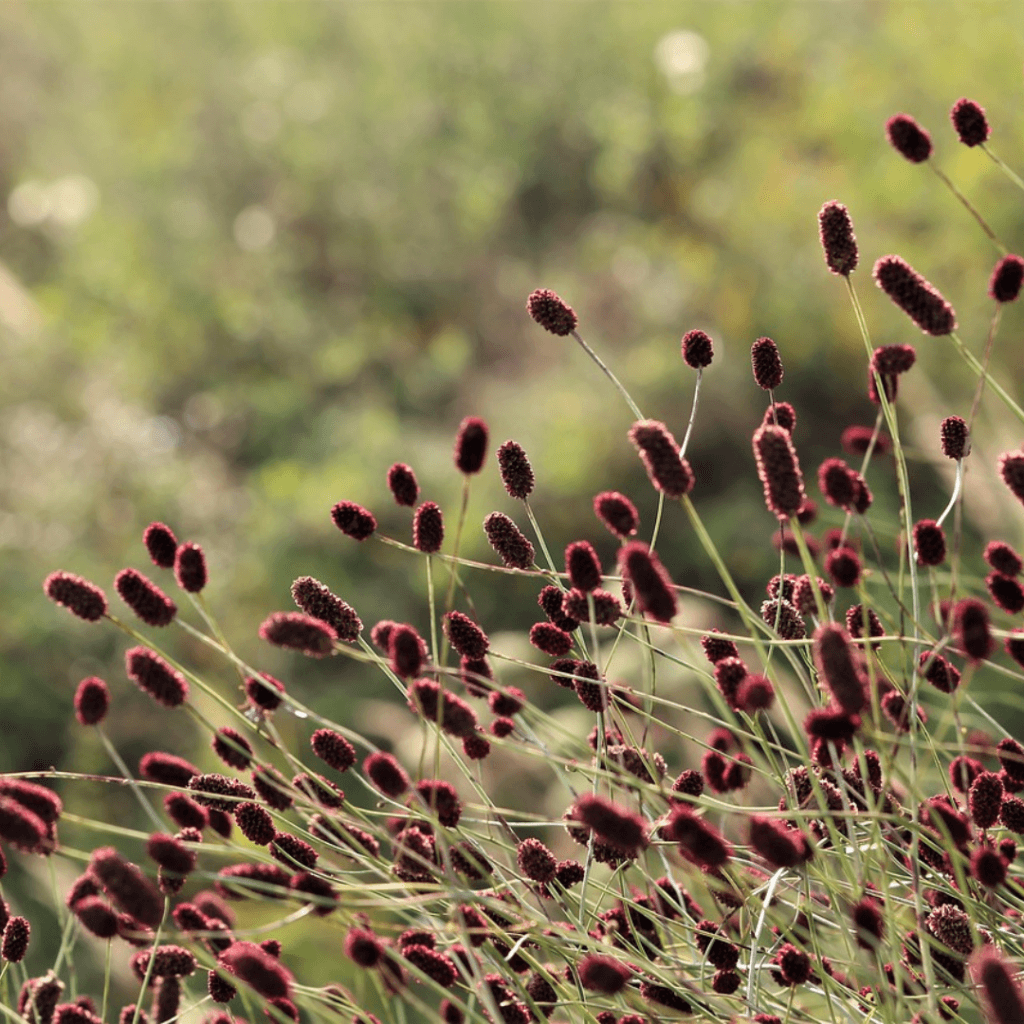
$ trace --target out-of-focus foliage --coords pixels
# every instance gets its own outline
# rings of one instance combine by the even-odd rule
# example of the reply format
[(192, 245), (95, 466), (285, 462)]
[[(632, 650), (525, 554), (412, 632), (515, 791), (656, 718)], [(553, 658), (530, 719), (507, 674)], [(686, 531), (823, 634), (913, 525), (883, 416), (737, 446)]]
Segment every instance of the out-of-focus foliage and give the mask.
[[(611, 564), (614, 549), (589, 509), (594, 492), (615, 487), (634, 496), (650, 526), (655, 499), (625, 438), (630, 412), (572, 341), (546, 335), (525, 316), (524, 298), (535, 286), (555, 287), (581, 314), (581, 329), (651, 414), (683, 436), (693, 382), (677, 351), (681, 333), (699, 325), (716, 339), (690, 455), (698, 478), (694, 498), (752, 597), (777, 566), (747, 438), (764, 410), (745, 352), (762, 333), (779, 341), (788, 374), (779, 395), (798, 407), (797, 442), (809, 481), (847, 423), (873, 420), (864, 392), (864, 351), (842, 284), (824, 269), (815, 217), (824, 200), (839, 199), (851, 208), (863, 256), (855, 280), (877, 343), (916, 342), (921, 366), (904, 387), (907, 433), (935, 460), (938, 418), (966, 411), (973, 382), (944, 342), (923, 338), (869, 281), (876, 256), (898, 250), (957, 306), (965, 342), (980, 351), (990, 310), (984, 287), (997, 253), (927, 167), (910, 166), (885, 144), (884, 120), (904, 109), (933, 131), (938, 161), (1015, 250), (1024, 231), (1021, 197), (981, 152), (960, 146), (947, 122), (951, 103), (967, 94), (988, 108), (995, 149), (1013, 166), (1022, 166), (1019, 45), (995, 5), (777, 4), (236, 4), (5, 5), (0, 12), (0, 261), (0, 582), (0, 720), (6, 723), (0, 770), (66, 763), (108, 769), (102, 749), (78, 730), (69, 711), (74, 684), (93, 672), (112, 680), (118, 728), (138, 719), (128, 764), (169, 730), (190, 730), (130, 691), (113, 629), (82, 625), (44, 601), (39, 582), (53, 568), (81, 572), (111, 591), (113, 572), (125, 564), (151, 572), (139, 538), (153, 518), (206, 547), (212, 575), (207, 598), (240, 650), (333, 713), (384, 683), (338, 658), (314, 666), (263, 648), (255, 629), (267, 611), (290, 608), (289, 581), (312, 573), (356, 606), (368, 625), (385, 616), (426, 626), (420, 565), (373, 541), (359, 547), (333, 529), (327, 510), (338, 499), (358, 500), (378, 512), (384, 532), (407, 541), (410, 517), (389, 499), (383, 477), (392, 461), (410, 462), (454, 529), (461, 483), (451, 464), (451, 438), (464, 414), (485, 416), (496, 444), (512, 436), (525, 446), (539, 478), (534, 504), (553, 551), (589, 536)], [(663, 556), (677, 581), (722, 592), (680, 509), (671, 507), (663, 531)], [(535, 587), (475, 590), (478, 612), (491, 630), (529, 624)], [(478, 524), (493, 507), (519, 515), (500, 487), (493, 460), (472, 489), (464, 552), (491, 559)], [(969, 511), (981, 516), (995, 454), (1020, 440), (990, 404)], [(995, 364), (1019, 368), (1020, 311), (1005, 315)], [(227, 685), (229, 674), (174, 631), (168, 645)], [(945, 502), (937, 477), (923, 470), (917, 508), (934, 516)], [(989, 509), (982, 528), (1020, 542), (1017, 522)], [(894, 508), (892, 488), (877, 484), (878, 500)], [(983, 569), (973, 548), (967, 574)]]

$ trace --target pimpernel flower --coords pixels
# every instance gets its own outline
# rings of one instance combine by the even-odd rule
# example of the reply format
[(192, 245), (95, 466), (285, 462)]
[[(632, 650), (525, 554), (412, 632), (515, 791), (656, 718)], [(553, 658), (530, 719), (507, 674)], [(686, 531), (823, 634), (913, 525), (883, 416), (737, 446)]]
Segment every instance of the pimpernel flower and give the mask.
[(169, 708), (177, 707), (187, 699), (189, 692), (189, 685), (184, 676), (151, 650), (138, 646), (125, 651), (126, 673), (130, 679), (157, 702)]
[(508, 494), (515, 499), (524, 500), (532, 493), (535, 482), (533, 471), (523, 447), (513, 440), (508, 440), (498, 448), (497, 455), (501, 479)]
[(621, 539), (626, 539), (636, 533), (639, 523), (639, 516), (636, 508), (630, 500), (619, 492), (612, 491), (599, 493), (594, 499), (593, 506), (596, 515), (610, 532)]
[(1005, 303), (1016, 301), (1020, 293), (1021, 287), (1024, 282), (1024, 259), (1014, 254), (1009, 254), (1001, 259), (994, 269), (990, 279), (988, 292), (989, 296), (998, 302)]
[(375, 532), (377, 524), (375, 518), (367, 509), (353, 502), (344, 501), (336, 504), (332, 507), (331, 513), (332, 519), (339, 530), (348, 536), (358, 541), (365, 540)]
[(767, 509), (780, 519), (788, 519), (799, 511), (806, 497), (799, 463), (789, 433), (780, 427), (762, 424), (753, 434), (752, 443), (759, 476), (763, 485)]
[(875, 263), (873, 275), (877, 284), (913, 321), (924, 333), (934, 336), (943, 336), (953, 332), (957, 326), (955, 310), (932, 285), (899, 256), (889, 255), (881, 258)]
[(77, 687), (74, 699), (75, 716), (81, 725), (96, 725), (103, 721), (108, 711), (110, 703), (110, 694), (109, 689), (105, 681), (97, 677), (89, 677), (81, 681)]
[(403, 463), (395, 463), (389, 469), (387, 475), (387, 484), (396, 503), (400, 506), (414, 507), (418, 497), (419, 487), (415, 474), (411, 467)]
[(696, 370), (700, 370), (710, 365), (713, 357), (713, 344), (711, 338), (704, 332), (700, 330), (692, 330), (683, 336), (681, 343), (682, 356), (687, 365)]
[(919, 163), (926, 161), (931, 154), (932, 146), (929, 134), (910, 116), (900, 113), (889, 119), (886, 124), (886, 132), (891, 145), (910, 162)]
[(961, 142), (969, 148), (983, 144), (989, 137), (989, 128), (983, 107), (968, 98), (961, 98), (951, 107), (950, 117), (954, 128)]
[(829, 201), (824, 204), (818, 215), (821, 242), (828, 268), (832, 273), (842, 276), (847, 276), (856, 268), (858, 261), (858, 248), (850, 216), (846, 206), (836, 201)]
[(103, 590), (81, 576), (65, 572), (53, 572), (44, 580), (43, 588), (50, 600), (65, 607), (73, 614), (86, 621), (98, 621), (107, 613), (107, 600)]
[(353, 608), (336, 595), (324, 584), (310, 576), (301, 576), (294, 581), (291, 588), (292, 597), (298, 607), (308, 615), (330, 626), (335, 632), (338, 639), (347, 642), (355, 642), (363, 627), (358, 615)]
[(465, 475), (477, 474), (482, 468), (486, 454), (488, 439), (488, 425), (479, 417), (465, 417), (460, 425), (455, 442), (454, 457), (456, 467)]
[(630, 440), (638, 451), (651, 481), (655, 488), (670, 498), (679, 498), (689, 493), (694, 485), (694, 476), (688, 461), (680, 455), (679, 446), (664, 424), (653, 420), (644, 420), (635, 422), (629, 432)]
[(336, 631), (324, 622), (309, 615), (292, 612), (277, 612), (267, 617), (259, 628), (259, 634), (262, 639), (278, 646), (298, 651), (312, 657), (321, 658), (332, 653), (334, 644), (338, 637)]
[(502, 513), (495, 511), (488, 515), (484, 521), (484, 531), (491, 546), (500, 557), (506, 567), (525, 570), (531, 568), (534, 562), (534, 547), (510, 518)]
[(573, 309), (553, 291), (546, 289), (537, 289), (529, 295), (526, 307), (532, 319), (549, 332), (559, 336), (570, 335), (577, 327), (578, 319)]

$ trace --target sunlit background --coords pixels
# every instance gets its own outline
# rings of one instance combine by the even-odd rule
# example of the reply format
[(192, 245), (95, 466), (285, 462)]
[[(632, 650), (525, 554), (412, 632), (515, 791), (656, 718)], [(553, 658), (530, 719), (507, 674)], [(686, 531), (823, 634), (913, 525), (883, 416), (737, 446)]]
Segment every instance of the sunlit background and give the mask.
[[(110, 583), (129, 564), (175, 587), (148, 563), (140, 535), (156, 519), (205, 548), (211, 570), (208, 601), (238, 650), (323, 711), (391, 743), (399, 740), (378, 702), (390, 697), (383, 677), (339, 659), (316, 664), (266, 647), (255, 633), (267, 612), (291, 608), (290, 581), (311, 573), (355, 606), (368, 626), (384, 617), (427, 627), (421, 563), (373, 541), (357, 547), (331, 525), (330, 505), (349, 498), (375, 510), (384, 533), (408, 541), (410, 516), (386, 492), (386, 467), (404, 460), (453, 524), (462, 484), (450, 457), (458, 421), (471, 414), (488, 420), (494, 445), (513, 437), (527, 449), (538, 479), (533, 505), (553, 550), (590, 538), (611, 565), (615, 545), (591, 513), (592, 495), (614, 487), (635, 498), (649, 530), (656, 501), (627, 438), (630, 411), (573, 342), (543, 333), (523, 310), (533, 287), (553, 287), (578, 310), (583, 334), (614, 368), (646, 413), (684, 434), (694, 379), (678, 355), (681, 334), (700, 326), (716, 343), (690, 451), (698, 483), (692, 496), (752, 602), (778, 564), (748, 442), (766, 401), (750, 379), (748, 347), (761, 334), (779, 342), (787, 373), (777, 397), (794, 403), (799, 417), (795, 438), (809, 483), (848, 423), (872, 423), (862, 344), (842, 282), (826, 272), (815, 214), (831, 198), (849, 205), (862, 251), (856, 282), (876, 343), (916, 343), (920, 362), (902, 384), (900, 408), (913, 461), (915, 513), (936, 516), (948, 498), (952, 471), (938, 453), (938, 420), (968, 411), (973, 381), (946, 340), (926, 338), (873, 287), (869, 267), (880, 254), (901, 253), (956, 305), (964, 341), (980, 353), (991, 312), (985, 285), (998, 252), (927, 167), (908, 165), (884, 141), (885, 119), (905, 110), (932, 132), (938, 162), (1014, 251), (1024, 246), (1024, 198), (981, 152), (958, 144), (947, 111), (964, 94), (988, 109), (994, 150), (1019, 171), (1024, 165), (1021, 32), (1002, 4), (776, 3), (537, 3), (415, 4), (3, 4), (0, 14), (0, 769), (113, 770), (99, 742), (74, 723), (70, 697), (82, 676), (103, 675), (116, 693), (110, 727), (129, 766), (153, 746), (187, 752), (213, 771), (217, 762), (191, 721), (156, 708), (124, 678), (125, 637), (108, 626), (80, 623), (46, 601), (39, 584), (55, 568), (84, 574), (108, 590), (114, 612), (127, 615)], [(1023, 542), (1020, 507), (993, 484), (995, 455), (1020, 443), (1020, 428), (986, 400), (968, 478), (964, 575), (983, 575), (978, 538)], [(489, 631), (524, 630), (537, 618), (534, 587), (472, 579), (477, 610)], [(669, 509), (659, 549), (678, 583), (723, 592), (678, 506)], [(479, 524), (492, 508), (518, 516), (491, 461), (472, 487), (464, 553), (493, 561)], [(1022, 320), (1015, 306), (1005, 313), (993, 361), (1019, 399)], [(163, 642), (229, 693), (229, 670), (172, 628)], [(890, 466), (874, 470), (880, 543), (895, 545), (895, 491)], [(97, 791), (67, 798), (84, 813), (133, 815), (130, 796)], [(840, 522), (828, 509), (811, 532)], [(298, 744), (303, 726), (284, 723)]]

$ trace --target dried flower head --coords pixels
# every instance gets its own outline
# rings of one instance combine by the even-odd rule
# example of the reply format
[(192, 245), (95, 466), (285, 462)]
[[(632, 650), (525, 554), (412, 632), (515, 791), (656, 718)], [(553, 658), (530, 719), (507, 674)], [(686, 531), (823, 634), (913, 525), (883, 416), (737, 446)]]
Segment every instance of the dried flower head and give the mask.
[(969, 148), (983, 144), (989, 137), (989, 128), (983, 108), (972, 100), (965, 98), (961, 98), (951, 108), (950, 117), (954, 128), (961, 142)]
[(1001, 259), (996, 265), (990, 278), (988, 295), (996, 301), (1002, 303), (1014, 302), (1019, 296), (1024, 278), (1024, 259), (1014, 254), (1009, 254)]
[(416, 549), (427, 554), (437, 553), (443, 544), (444, 532), (443, 514), (439, 506), (435, 502), (428, 501), (421, 504), (414, 515), (413, 524), (413, 544)]
[(618, 562), (620, 574), (628, 580), (632, 587), (640, 611), (663, 623), (670, 623), (677, 611), (677, 602), (672, 581), (657, 555), (641, 542), (630, 542), (620, 549)]
[(377, 524), (373, 515), (365, 508), (353, 502), (344, 501), (336, 504), (332, 507), (331, 514), (332, 519), (339, 530), (346, 535), (358, 541), (365, 540), (375, 532)]
[(934, 520), (924, 519), (914, 524), (913, 531), (914, 548), (918, 565), (926, 566), (937, 566), (942, 564), (946, 556), (946, 544), (944, 532)]
[(267, 617), (259, 628), (259, 637), (275, 645), (297, 651), (312, 657), (321, 658), (331, 654), (338, 635), (332, 627), (321, 621), (308, 615), (294, 612), (277, 612)]
[(501, 479), (508, 494), (515, 499), (524, 500), (533, 492), (535, 481), (534, 474), (528, 458), (522, 446), (513, 440), (508, 440), (499, 447), (497, 454)]
[(105, 681), (97, 677), (89, 677), (81, 681), (77, 687), (74, 699), (75, 716), (81, 725), (96, 725), (103, 721), (107, 714), (110, 704), (110, 691)]
[(180, 588), (190, 593), (200, 593), (206, 585), (208, 580), (207, 566), (203, 550), (198, 544), (186, 543), (179, 546), (176, 553), (174, 567), (175, 577)]
[(902, 113), (894, 116), (887, 121), (886, 126), (887, 137), (891, 145), (910, 162), (919, 163), (926, 161), (932, 153), (932, 146), (929, 134), (910, 116)]
[(387, 485), (396, 503), (400, 506), (414, 507), (419, 493), (419, 486), (414, 472), (411, 467), (403, 463), (395, 463), (389, 469), (387, 475)]
[(955, 310), (932, 285), (899, 256), (889, 255), (881, 258), (875, 263), (873, 275), (877, 284), (912, 320), (924, 333), (934, 336), (943, 336), (953, 332), (957, 326)]
[(767, 509), (779, 519), (786, 519), (797, 514), (806, 498), (801, 470), (789, 433), (780, 427), (762, 424), (753, 434), (752, 443), (759, 476), (763, 485)]
[(969, 431), (966, 423), (960, 416), (951, 416), (943, 419), (940, 429), (941, 446), (943, 454), (950, 459), (961, 459), (969, 455), (971, 448)]
[(43, 588), (49, 599), (66, 608), (73, 614), (86, 621), (98, 621), (107, 613), (107, 600), (103, 590), (81, 576), (65, 572), (53, 572), (44, 580)]
[(578, 322), (577, 316), (573, 309), (553, 291), (546, 289), (537, 289), (529, 295), (526, 306), (528, 312), (532, 319), (549, 332), (559, 336), (567, 336), (575, 330)]
[(497, 511), (488, 515), (484, 521), (484, 531), (491, 546), (500, 557), (506, 567), (525, 570), (531, 568), (534, 563), (534, 547), (509, 517)]
[(639, 516), (635, 505), (626, 497), (618, 492), (612, 491), (599, 493), (594, 499), (593, 506), (596, 515), (610, 532), (621, 539), (627, 539), (636, 533), (639, 523)]
[(653, 420), (644, 420), (635, 422), (629, 432), (630, 440), (638, 451), (651, 481), (655, 488), (670, 498), (679, 498), (689, 493), (694, 486), (694, 476), (688, 461), (680, 456), (679, 446), (664, 424)]
[(178, 707), (187, 699), (189, 692), (189, 684), (183, 675), (173, 668), (156, 653), (144, 647), (137, 646), (125, 651), (126, 675), (158, 703), (170, 708)]
[(354, 609), (336, 595), (323, 583), (310, 576), (301, 576), (294, 581), (291, 588), (292, 597), (298, 607), (308, 615), (330, 626), (335, 632), (339, 640), (347, 642), (355, 642), (362, 630), (362, 623)]
[(821, 242), (829, 270), (836, 275), (848, 276), (858, 265), (858, 248), (850, 216), (846, 206), (836, 201), (829, 201), (824, 204), (818, 215)]
[(455, 465), (464, 475), (472, 475), (480, 472), (484, 463), (488, 442), (488, 430), (486, 422), (477, 417), (466, 417), (461, 422), (456, 438), (454, 450)]
[(710, 365), (713, 357), (713, 344), (711, 338), (704, 332), (700, 330), (692, 330), (683, 336), (681, 343), (682, 356), (687, 365), (696, 370), (700, 370)]

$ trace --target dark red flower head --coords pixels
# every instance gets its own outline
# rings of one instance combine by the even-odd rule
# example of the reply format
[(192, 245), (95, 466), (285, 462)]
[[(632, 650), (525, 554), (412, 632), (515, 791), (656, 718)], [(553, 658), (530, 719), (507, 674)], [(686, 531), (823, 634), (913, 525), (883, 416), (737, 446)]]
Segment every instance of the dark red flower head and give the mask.
[(105, 681), (97, 677), (89, 677), (81, 681), (75, 693), (74, 704), (76, 717), (81, 725), (97, 725), (106, 717), (110, 703), (110, 694), (109, 689)]
[(454, 650), (462, 656), (472, 659), (483, 659), (489, 650), (489, 640), (483, 630), (468, 616), (458, 611), (451, 611), (444, 616), (443, 625), (444, 632)]
[(926, 161), (932, 153), (932, 146), (929, 134), (910, 116), (902, 113), (891, 117), (886, 124), (886, 132), (891, 145), (910, 162), (919, 163)]
[(800, 466), (789, 433), (780, 427), (762, 424), (753, 434), (752, 443), (759, 476), (763, 485), (766, 505), (769, 511), (780, 519), (787, 519), (800, 511), (806, 497)]
[(157, 702), (169, 708), (177, 707), (187, 699), (189, 692), (189, 684), (183, 675), (169, 665), (166, 661), (149, 649), (138, 646), (125, 651), (126, 673), (130, 679)]
[(856, 663), (849, 636), (843, 628), (834, 623), (825, 623), (818, 627), (814, 634), (814, 656), (821, 680), (827, 687), (837, 704), (849, 715), (860, 713), (866, 702), (864, 680)]
[(298, 607), (308, 615), (330, 626), (335, 632), (339, 640), (354, 642), (362, 630), (362, 623), (354, 609), (336, 595), (324, 584), (310, 576), (303, 576), (294, 581), (291, 588), (292, 597)]
[(960, 459), (966, 457), (970, 452), (971, 448), (969, 431), (966, 423), (960, 416), (949, 416), (942, 421), (940, 431), (942, 454), (951, 459)]
[(850, 216), (846, 207), (839, 202), (829, 201), (824, 204), (818, 215), (821, 242), (828, 267), (832, 273), (847, 277), (858, 265), (858, 248)]
[(710, 365), (713, 357), (713, 344), (711, 338), (704, 332), (700, 330), (692, 330), (682, 337), (681, 346), (682, 356), (687, 365), (694, 369), (699, 370)]
[(768, 406), (762, 420), (762, 424), (772, 424), (780, 427), (792, 435), (797, 421), (794, 407), (789, 402), (776, 402)]
[(843, 588), (851, 588), (856, 586), (861, 576), (861, 566), (859, 556), (852, 548), (843, 546), (835, 549), (826, 556), (825, 568), (836, 587)]
[(497, 511), (487, 516), (483, 524), (485, 533), (491, 546), (500, 557), (506, 567), (526, 570), (533, 566), (535, 553), (533, 546), (509, 517)]
[(642, 819), (634, 813), (600, 796), (585, 793), (578, 798), (572, 810), (572, 818), (592, 829), (597, 839), (626, 855), (632, 857), (649, 845), (646, 827)]
[(311, 738), (311, 747), (315, 755), (337, 771), (342, 772), (347, 771), (356, 761), (356, 752), (351, 743), (342, 734), (327, 728), (322, 728), (315, 731)]
[(989, 135), (989, 128), (983, 107), (971, 100), (966, 98), (961, 98), (953, 106), (950, 113), (951, 122), (961, 142), (968, 147), (978, 146), (986, 141)]
[(396, 503), (401, 506), (413, 507), (417, 500), (419, 492), (419, 486), (414, 472), (411, 467), (403, 463), (395, 463), (389, 469), (387, 475), (387, 485), (393, 496)]
[(393, 798), (397, 798), (407, 791), (410, 785), (408, 776), (393, 755), (379, 751), (369, 755), (364, 761), (363, 770), (377, 788), (384, 794)]
[(913, 528), (914, 547), (918, 564), (924, 566), (937, 566), (942, 564), (946, 556), (946, 544), (944, 532), (934, 520), (926, 519), (917, 522)]
[(153, 627), (162, 627), (170, 624), (176, 615), (177, 606), (159, 587), (142, 574), (131, 568), (127, 568), (119, 572), (114, 581), (115, 588), (122, 599), (143, 622)]
[(993, 271), (989, 284), (989, 296), (998, 302), (1005, 303), (1016, 301), (1019, 295), (1024, 279), (1024, 259), (1014, 254), (1009, 254), (999, 261)]
[(221, 954), (219, 960), (222, 966), (248, 985), (260, 995), (268, 999), (289, 998), (291, 993), (292, 975), (278, 960), (254, 943), (237, 941)]
[(28, 920), (20, 916), (14, 916), (9, 919), (3, 931), (0, 943), (0, 958), (9, 963), (20, 963), (26, 954), (31, 934), (31, 928)]
[(952, 333), (957, 327), (955, 310), (932, 285), (899, 256), (889, 255), (881, 258), (875, 263), (873, 275), (877, 284), (913, 321), (924, 333), (934, 336), (942, 336)]
[(331, 513), (332, 519), (339, 530), (348, 536), (358, 541), (365, 540), (375, 532), (377, 524), (373, 515), (365, 508), (353, 502), (344, 501), (336, 504), (332, 507)]
[(172, 530), (162, 522), (154, 522), (149, 524), (143, 534), (143, 542), (154, 564), (162, 568), (173, 568), (178, 544), (177, 540)]
[(681, 852), (703, 869), (712, 870), (721, 868), (730, 858), (732, 854), (731, 847), (717, 830), (695, 814), (691, 808), (683, 804), (677, 804), (672, 811), (667, 824), (663, 828), (666, 837), (679, 843)]
[(618, 560), (620, 573), (631, 585), (640, 611), (663, 623), (671, 622), (677, 611), (677, 603), (672, 581), (657, 555), (641, 542), (630, 542), (620, 549)]
[(629, 980), (633, 972), (619, 961), (605, 955), (590, 953), (581, 959), (578, 968), (580, 982), (585, 989), (611, 995), (620, 991)]
[(988, 611), (983, 603), (975, 599), (964, 599), (957, 604), (954, 617), (956, 631), (962, 647), (969, 658), (976, 663), (989, 657), (994, 645), (991, 633)]
[(533, 492), (535, 481), (534, 474), (528, 458), (523, 448), (515, 440), (508, 440), (498, 448), (497, 457), (502, 481), (508, 494), (515, 499), (524, 500)]
[(176, 553), (174, 566), (175, 576), (179, 587), (189, 593), (200, 593), (206, 585), (208, 580), (207, 566), (203, 550), (198, 544), (186, 543), (179, 546)]
[(333, 628), (320, 620), (308, 615), (294, 612), (277, 612), (267, 617), (258, 629), (261, 638), (275, 645), (300, 652), (312, 657), (322, 658), (332, 653), (334, 643), (339, 637)]
[(418, 675), (427, 657), (427, 651), (425, 642), (412, 625), (402, 624), (394, 624), (388, 639), (388, 649), (392, 671), (401, 678), (406, 679)]
[(1008, 489), (1024, 504), (1024, 453), (1018, 452), (1009, 452), (1001, 454), (998, 460), (998, 469)]
[(439, 506), (430, 500), (421, 504), (415, 513), (413, 521), (413, 544), (416, 549), (424, 553), (431, 554), (438, 552), (441, 548), (444, 537), (443, 515)]
[(230, 727), (222, 727), (215, 732), (212, 743), (215, 753), (227, 764), (240, 770), (246, 770), (250, 765), (252, 754), (252, 746), (245, 737), (235, 729)]
[(751, 815), (750, 820), (750, 844), (753, 850), (766, 861), (773, 869), (794, 867), (805, 862), (811, 855), (811, 848), (806, 837), (799, 831), (788, 827), (785, 823), (762, 815)]
[(756, 340), (751, 349), (752, 368), (754, 379), (758, 386), (765, 390), (773, 390), (781, 384), (784, 374), (781, 358), (776, 343), (769, 337), (761, 337)]
[(596, 515), (610, 532), (621, 539), (626, 539), (636, 533), (639, 523), (639, 516), (636, 508), (630, 500), (619, 492), (612, 491), (599, 493), (594, 499), (593, 506)]
[(680, 456), (679, 446), (664, 424), (653, 420), (644, 420), (635, 422), (629, 432), (630, 440), (639, 452), (650, 480), (656, 489), (670, 498), (679, 498), (689, 493), (694, 485), (694, 476), (688, 461)]
[[(850, 455), (861, 456), (866, 454), (871, 438), (874, 434), (874, 428), (866, 426), (852, 425), (843, 430), (840, 440), (843, 451)], [(883, 432), (879, 432), (872, 453), (874, 458), (888, 454), (892, 448), (891, 439)]]
[(90, 872), (102, 885), (107, 894), (118, 909), (142, 924), (155, 929), (163, 917), (164, 900), (156, 886), (145, 876), (137, 866), (127, 861), (111, 846), (93, 851), (89, 867)]
[(993, 602), (1003, 611), (1012, 615), (1019, 614), (1024, 608), (1024, 590), (1018, 580), (993, 571), (986, 578), (986, 585)]
[(470, 475), (478, 473), (484, 464), (488, 442), (488, 429), (485, 421), (477, 417), (465, 417), (461, 423), (455, 440), (454, 457), (456, 466), (462, 474)]
[(565, 561), (567, 573), (573, 587), (586, 593), (597, 589), (600, 585), (602, 577), (601, 565), (596, 552), (591, 544), (586, 541), (577, 541), (568, 545), (565, 552)]
[(86, 621), (97, 621), (107, 613), (107, 599), (102, 589), (80, 576), (65, 572), (54, 572), (45, 579), (42, 587), (50, 600), (65, 607), (73, 614)]
[(1008, 543), (997, 541), (991, 541), (986, 547), (984, 553), (985, 560), (994, 570), (1004, 575), (1014, 577), (1020, 574), (1024, 564), (1021, 558), (1013, 548)]
[(531, 318), (546, 330), (556, 335), (563, 336), (571, 334), (576, 328), (578, 321), (577, 315), (572, 308), (554, 292), (548, 289), (537, 289), (529, 295), (526, 306)]

